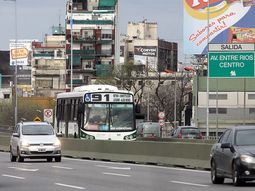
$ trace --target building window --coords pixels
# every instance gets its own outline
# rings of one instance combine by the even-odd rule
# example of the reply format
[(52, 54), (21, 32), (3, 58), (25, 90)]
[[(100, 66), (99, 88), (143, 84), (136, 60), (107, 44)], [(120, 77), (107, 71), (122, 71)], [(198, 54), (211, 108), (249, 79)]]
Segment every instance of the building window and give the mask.
[(212, 100), (217, 100), (217, 96), (218, 96), (218, 100), (227, 100), (227, 94), (217, 94), (219, 95), (215, 94), (209, 94), (209, 99)]
[(249, 114), (255, 114), (255, 108), (249, 108)]
[(248, 99), (250, 100), (254, 100), (255, 98), (255, 94), (248, 94)]
[[(218, 114), (227, 114), (227, 108), (218, 108)], [(216, 114), (216, 110), (217, 112), (216, 108), (209, 108), (209, 113), (212, 114)]]
[(10, 94), (4, 94), (4, 99), (9, 99), (10, 98)]

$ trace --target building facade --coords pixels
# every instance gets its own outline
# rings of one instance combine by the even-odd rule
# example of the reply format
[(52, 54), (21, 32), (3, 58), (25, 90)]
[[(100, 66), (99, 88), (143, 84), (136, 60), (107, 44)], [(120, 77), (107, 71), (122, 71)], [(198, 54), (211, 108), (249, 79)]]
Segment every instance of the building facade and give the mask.
[(90, 84), (92, 79), (96, 77), (107, 76), (111, 76), (113, 69), (115, 57), (115, 35), (117, 11), (117, 0), (69, 0), (67, 4), (66, 19), (66, 42), (67, 64), (67, 74), (66, 83), (69, 88), (71, 87), (71, 72), (72, 74), (72, 81), (73, 87), (88, 84)]
[(153, 72), (163, 72), (167, 69), (173, 71), (177, 71), (178, 55), (178, 44), (173, 42), (169, 42), (162, 40), (158, 38), (158, 27), (157, 23), (149, 22), (146, 20), (138, 23), (129, 22), (127, 29), (127, 36), (122, 36), (121, 43), (121, 54), (124, 59), (120, 59), (125, 62), (132, 60), (135, 65), (139, 65), (143, 67), (148, 73)]
[(65, 43), (65, 34), (62, 26), (57, 27), (52, 27), (53, 31), (52, 35), (46, 35), (44, 41), (45, 42), (32, 42), (32, 88), (35, 96), (42, 96), (55, 97), (56, 93), (65, 92), (66, 90), (65, 77), (66, 79), (66, 66)]
[(194, 78), (193, 93), (193, 121), (196, 126), (200, 128), (205, 132), (207, 131), (207, 104), (209, 108), (209, 112), (208, 119), (209, 123), (208, 127), (210, 135), (214, 136), (217, 131), (220, 133), (224, 131), (227, 128), (232, 127), (238, 125), (255, 125), (255, 89), (254, 85), (255, 81), (254, 79), (235, 78), (237, 79), (209, 79), (209, 98), (208, 104), (207, 102), (207, 77), (200, 77), (198, 78)]

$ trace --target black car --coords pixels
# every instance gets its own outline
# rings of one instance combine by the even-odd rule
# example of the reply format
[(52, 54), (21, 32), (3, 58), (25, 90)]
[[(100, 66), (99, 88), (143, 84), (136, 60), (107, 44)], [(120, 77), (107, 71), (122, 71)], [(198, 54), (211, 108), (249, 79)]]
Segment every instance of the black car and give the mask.
[(210, 155), (211, 157), (211, 180), (213, 184), (220, 184), (224, 183), (224, 178), (229, 178), (233, 180), (233, 185), (238, 186), (246, 181), (250, 181), (255, 180), (255, 126), (237, 126), (230, 129), (227, 129), (222, 135), (217, 143), (213, 145)]

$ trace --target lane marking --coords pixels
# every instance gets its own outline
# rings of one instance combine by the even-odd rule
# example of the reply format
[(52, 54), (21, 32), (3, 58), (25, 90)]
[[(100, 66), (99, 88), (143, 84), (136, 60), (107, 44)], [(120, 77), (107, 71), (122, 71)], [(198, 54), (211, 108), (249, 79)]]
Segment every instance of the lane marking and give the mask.
[(170, 181), (171, 183), (180, 184), (188, 185), (193, 186), (206, 187), (210, 186), (209, 185), (199, 184), (186, 182), (176, 181)]
[(98, 165), (94, 165), (97, 167), (107, 168), (110, 169), (123, 170), (131, 170), (131, 168), (129, 167), (116, 167), (112, 166)]
[(83, 190), (87, 188), (71, 185), (59, 183), (55, 183), (55, 185), (66, 187), (77, 189)]
[[(191, 172), (204, 173), (208, 174), (211, 172), (209, 171), (204, 170), (189, 169), (174, 167), (155, 166), (146, 165), (140, 164), (129, 164), (129, 166), (136, 166), (141, 167), (154, 168), (170, 170), (182, 171)], [(117, 164), (124, 165), (123, 163), (117, 162), (111, 162), (97, 161), (93, 161), (84, 159), (80, 159), (70, 158), (64, 157), (64, 160), (76, 161), (81, 162), (98, 163), (105, 164)]]
[(22, 180), (26, 179), (23, 177), (15, 176), (6, 174), (2, 174), (2, 176), (7, 177), (18, 179), (24, 179)]
[(130, 177), (131, 175), (124, 174), (110, 173), (106, 172), (102, 172), (102, 174), (107, 175), (119, 176), (126, 177)]
[(8, 168), (17, 170), (22, 171), (27, 171), (34, 172), (40, 170), (38, 169), (29, 169), (17, 167), (8, 167)]
[(54, 168), (63, 169), (72, 170), (74, 168), (62, 166), (51, 166)]

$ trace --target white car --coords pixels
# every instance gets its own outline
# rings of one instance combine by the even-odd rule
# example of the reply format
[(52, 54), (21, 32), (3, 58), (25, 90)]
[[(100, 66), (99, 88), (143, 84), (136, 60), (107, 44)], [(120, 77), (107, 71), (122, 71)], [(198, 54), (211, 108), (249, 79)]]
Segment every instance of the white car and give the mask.
[(45, 158), (48, 162), (52, 162), (53, 157), (56, 162), (61, 162), (61, 145), (60, 141), (57, 136), (53, 128), (52, 125), (46, 122), (22, 122), (17, 124), (11, 137), (10, 144), (10, 158), (11, 162), (15, 162), (16, 160), (19, 162), (23, 162), (25, 158), (36, 159), (40, 158)]

